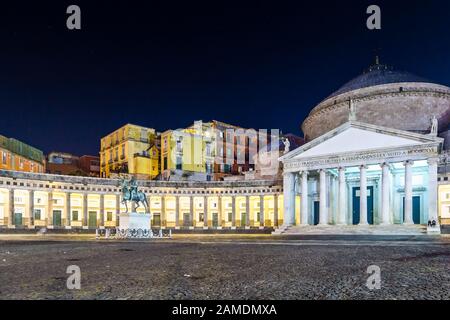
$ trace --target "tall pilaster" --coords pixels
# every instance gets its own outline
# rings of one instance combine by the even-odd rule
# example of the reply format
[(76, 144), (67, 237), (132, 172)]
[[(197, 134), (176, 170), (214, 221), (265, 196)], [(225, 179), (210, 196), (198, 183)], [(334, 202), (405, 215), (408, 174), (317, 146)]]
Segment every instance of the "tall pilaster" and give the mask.
[(319, 219), (319, 223), (320, 225), (324, 225), (328, 224), (328, 220), (327, 201), (327, 192), (326, 175), (326, 171), (327, 170), (323, 169), (319, 171), (320, 177), (319, 185), (320, 189), (320, 201), (319, 208), (320, 206)]
[(105, 225), (105, 213), (104, 198), (104, 194), (100, 194), (100, 227), (104, 227)]
[(279, 197), (276, 193), (276, 195), (274, 195), (274, 218), (273, 225), (276, 227), (280, 226), (279, 225), (279, 207), (278, 205)]
[(66, 227), (71, 227), (71, 194), (72, 193), (68, 192), (66, 194), (66, 208), (65, 206), (66, 212)]
[(209, 221), (208, 206), (208, 198), (206, 195), (203, 199), (204, 205), (203, 203), (204, 211), (204, 227), (206, 227), (206, 229), (209, 225)]
[(192, 196), (189, 197), (190, 203), (190, 216), (189, 227), (194, 226), (196, 225), (195, 218), (195, 212), (194, 201), (194, 197)]
[(161, 196), (160, 198), (161, 202), (161, 205), (160, 203), (161, 209), (161, 225), (167, 227), (167, 216), (166, 207), (165, 198), (162, 194)]
[(284, 226), (293, 226), (295, 223), (295, 177), (294, 173), (286, 172), (283, 177), (283, 181), (284, 203)]
[(34, 228), (34, 190), (29, 190), (29, 199), (28, 216), (29, 220), (28, 221), (28, 227), (32, 228), (33, 226)]
[(339, 171), (339, 198), (337, 224), (342, 225), (348, 224), (347, 223), (347, 198), (346, 179), (345, 168), (340, 166)]
[(53, 193), (51, 190), (49, 193), (48, 191), (48, 196), (47, 207), (48, 211), (47, 216), (47, 225), (52, 225), (53, 227)]
[(233, 194), (231, 197), (232, 197), (232, 227), (236, 227), (236, 195)]
[(10, 189), (9, 192), (9, 210), (8, 221), (8, 225), (11, 227), (15, 225), (14, 217), (15, 213), (14, 193), (15, 192), (14, 189)]
[(83, 196), (83, 227), (88, 227), (88, 197), (86, 193), (83, 193), (82, 198)]
[(362, 225), (368, 225), (367, 202), (367, 166), (361, 164), (360, 169), (360, 220), (359, 224)]
[(116, 196), (116, 226), (119, 226), (120, 213), (121, 209), (120, 208), (120, 196), (118, 193)]
[(405, 173), (405, 179), (404, 184), (405, 188), (404, 217), (404, 224), (414, 224), (413, 218), (412, 205), (412, 168), (413, 162), (411, 161), (406, 161), (405, 163), (404, 161)]
[(223, 215), (222, 208), (222, 196), (218, 196), (218, 215), (219, 225), (220, 227), (224, 227), (225, 225), (225, 216)]
[(250, 225), (250, 198), (247, 194), (247, 196), (245, 196), (246, 204), (246, 220), (244, 222), (246, 227), (249, 227)]
[(305, 226), (309, 224), (308, 219), (308, 173), (307, 171), (303, 171), (301, 175), (301, 208), (300, 212), (301, 216), (300, 220), (300, 224)]
[(175, 213), (176, 227), (181, 227), (180, 224), (180, 213), (179, 196), (175, 196)]
[(381, 224), (390, 224), (390, 184), (389, 167), (389, 163), (385, 163), (381, 165), (382, 169), (382, 195), (381, 220)]
[(438, 189), (437, 177), (438, 173), (437, 171), (438, 165), (438, 159), (434, 158), (428, 160), (428, 174), (429, 178), (428, 195), (429, 202), (428, 207), (428, 219), (432, 221), (434, 220), (438, 226), (440, 223), (438, 217), (438, 205), (437, 207)]
[(259, 212), (259, 226), (262, 227), (264, 226), (264, 222), (265, 216), (264, 212), (265, 210), (264, 195), (260, 195), (260, 202), (259, 200), (260, 205)]

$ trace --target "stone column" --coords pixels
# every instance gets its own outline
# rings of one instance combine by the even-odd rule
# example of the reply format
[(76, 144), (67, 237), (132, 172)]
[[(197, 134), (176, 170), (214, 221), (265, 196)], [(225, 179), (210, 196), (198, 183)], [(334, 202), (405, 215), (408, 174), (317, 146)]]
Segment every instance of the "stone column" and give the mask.
[(219, 222), (220, 220), (219, 225), (220, 227), (224, 227), (225, 225), (225, 218), (222, 211), (222, 196), (218, 196), (218, 208)]
[(71, 227), (71, 194), (72, 193), (68, 192), (66, 194), (66, 227)]
[(309, 225), (308, 220), (308, 173), (307, 171), (303, 171), (301, 177), (301, 210), (300, 215), (301, 213), (300, 224), (304, 226)]
[(160, 198), (161, 200), (160, 205), (161, 225), (165, 227), (167, 227), (167, 216), (166, 211), (165, 198), (162, 194)]
[(367, 171), (366, 173), (367, 167), (368, 166), (362, 165), (360, 167), (360, 220), (359, 224), (362, 225), (366, 225), (368, 224), (367, 203)]
[(381, 224), (390, 224), (390, 186), (389, 167), (389, 163), (385, 163), (381, 165), (382, 169), (382, 196), (381, 217)]
[(250, 226), (250, 196), (247, 195), (246, 198), (246, 217), (245, 226), (248, 227)]
[(438, 217), (438, 208), (437, 204), (438, 196), (438, 185), (437, 181), (438, 159), (434, 158), (428, 160), (428, 167), (429, 171), (428, 173), (429, 177), (428, 196), (429, 201), (428, 208), (428, 219), (432, 221), (435, 220), (438, 227), (440, 223)]
[(337, 222), (338, 225), (343, 225), (347, 224), (347, 192), (346, 183), (345, 168), (340, 166), (339, 171), (339, 204)]
[(15, 212), (14, 195), (14, 189), (10, 189), (9, 192), (9, 206), (8, 225), (11, 227), (15, 225), (14, 214), (15, 216)]
[(274, 218), (273, 225), (276, 227), (280, 226), (279, 225), (278, 213), (279, 209), (278, 204), (278, 199), (279, 201), (278, 195), (274, 195)]
[(327, 194), (326, 175), (326, 171), (327, 170), (323, 169), (319, 171), (320, 177), (320, 182), (319, 180), (320, 188), (320, 204), (319, 223), (321, 225), (327, 225), (328, 223), (327, 201)]
[(197, 225), (196, 224), (195, 220), (194, 222), (195, 215), (194, 198), (194, 196), (191, 196), (189, 197), (190, 201), (190, 223), (189, 227)]
[(260, 211), (259, 213), (260, 217), (259, 219), (260, 221), (259, 225), (260, 227), (264, 227), (264, 223), (265, 215), (264, 213), (265, 209), (264, 199), (264, 195), (260, 195)]
[(28, 214), (29, 218), (28, 225), (30, 228), (34, 226), (34, 190), (29, 190), (29, 207)]
[(83, 227), (88, 227), (88, 197), (86, 193), (83, 193)]
[(411, 161), (406, 161), (405, 163), (404, 161), (405, 171), (405, 178), (404, 185), (405, 189), (404, 216), (404, 224), (414, 224), (413, 220), (412, 203), (412, 168), (413, 162)]
[(52, 225), (53, 227), (53, 193), (51, 190), (49, 193), (48, 191), (48, 196), (47, 207), (48, 211), (47, 216), (47, 225)]
[(204, 227), (208, 228), (209, 224), (208, 223), (209, 218), (208, 211), (208, 198), (209, 197), (205, 196), (203, 202), (204, 200), (204, 206), (203, 204), (204, 210)]
[(294, 173), (286, 172), (288, 173), (284, 173), (283, 180), (284, 204), (284, 226), (293, 226), (295, 223), (295, 177)]
[(182, 226), (180, 226), (180, 222), (179, 201), (179, 196), (175, 196), (175, 226), (178, 228)]
[(116, 226), (119, 226), (120, 213), (121, 209), (120, 208), (120, 196), (118, 193), (116, 196)]
[(236, 195), (232, 195), (231, 198), (232, 196), (232, 228), (235, 228), (236, 226)]
[(104, 198), (104, 194), (100, 194), (100, 227), (104, 227), (105, 225), (105, 215)]

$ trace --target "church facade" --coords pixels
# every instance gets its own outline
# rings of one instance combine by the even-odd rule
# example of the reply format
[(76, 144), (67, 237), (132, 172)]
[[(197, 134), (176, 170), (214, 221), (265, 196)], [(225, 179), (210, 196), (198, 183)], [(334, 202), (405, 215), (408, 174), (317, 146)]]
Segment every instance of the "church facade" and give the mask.
[(358, 77), (350, 81), (315, 107), (302, 125), (308, 143), (282, 156), (284, 171), (284, 190), (285, 228), (295, 225), (295, 198), (301, 196), (300, 225), (422, 225), (446, 223), (449, 217), (448, 206), (442, 206), (439, 202), (447, 199), (448, 193), (444, 182), (439, 185), (441, 178), (448, 182), (445, 156), (449, 140), (450, 106), (450, 88), (429, 81), (405, 72), (400, 72), (379, 63), (378, 58), (376, 63)]

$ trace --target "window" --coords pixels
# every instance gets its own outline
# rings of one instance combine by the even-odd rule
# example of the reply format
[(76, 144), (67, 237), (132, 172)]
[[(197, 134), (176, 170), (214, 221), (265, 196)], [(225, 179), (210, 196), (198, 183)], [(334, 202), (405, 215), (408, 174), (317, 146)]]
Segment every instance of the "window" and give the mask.
[(34, 212), (34, 219), (37, 220), (41, 220), (41, 209), (35, 209)]
[(228, 222), (232, 222), (232, 212), (229, 212), (228, 215)]
[(204, 222), (204, 213), (199, 213), (199, 220), (200, 222)]
[(141, 140), (143, 141), (147, 141), (147, 130), (145, 129), (141, 129)]
[(72, 211), (72, 221), (78, 221), (79, 217), (78, 216), (78, 211)]
[(176, 162), (176, 169), (181, 170), (182, 168), (182, 161), (181, 157), (177, 157)]
[(113, 213), (110, 211), (108, 211), (107, 214), (107, 221), (112, 221), (112, 219)]
[(164, 157), (163, 160), (163, 170), (167, 169), (167, 157)]
[(7, 154), (6, 152), (2, 152), (2, 163), (6, 165), (7, 163)]
[(256, 214), (256, 221), (259, 222), (260, 222), (260, 214), (258, 211)]

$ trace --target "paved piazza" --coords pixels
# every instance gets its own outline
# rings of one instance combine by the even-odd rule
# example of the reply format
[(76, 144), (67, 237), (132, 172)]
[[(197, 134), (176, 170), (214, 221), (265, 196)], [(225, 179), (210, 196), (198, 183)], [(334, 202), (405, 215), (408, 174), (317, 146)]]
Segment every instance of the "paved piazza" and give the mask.
[[(3, 235), (0, 239), (0, 299), (7, 299), (450, 299), (450, 238), (409, 237), (411, 241), (400, 241), (401, 237), (381, 240), (381, 238), (372, 236), (361, 237), (359, 241), (308, 238), (280, 240), (269, 236), (178, 236), (174, 239), (150, 241), (99, 241), (77, 238), (54, 237), (40, 240)], [(81, 269), (81, 290), (68, 290), (66, 286), (66, 268), (70, 265), (78, 265)], [(371, 265), (378, 265), (381, 269), (381, 289), (371, 291), (366, 287), (367, 269)]]

